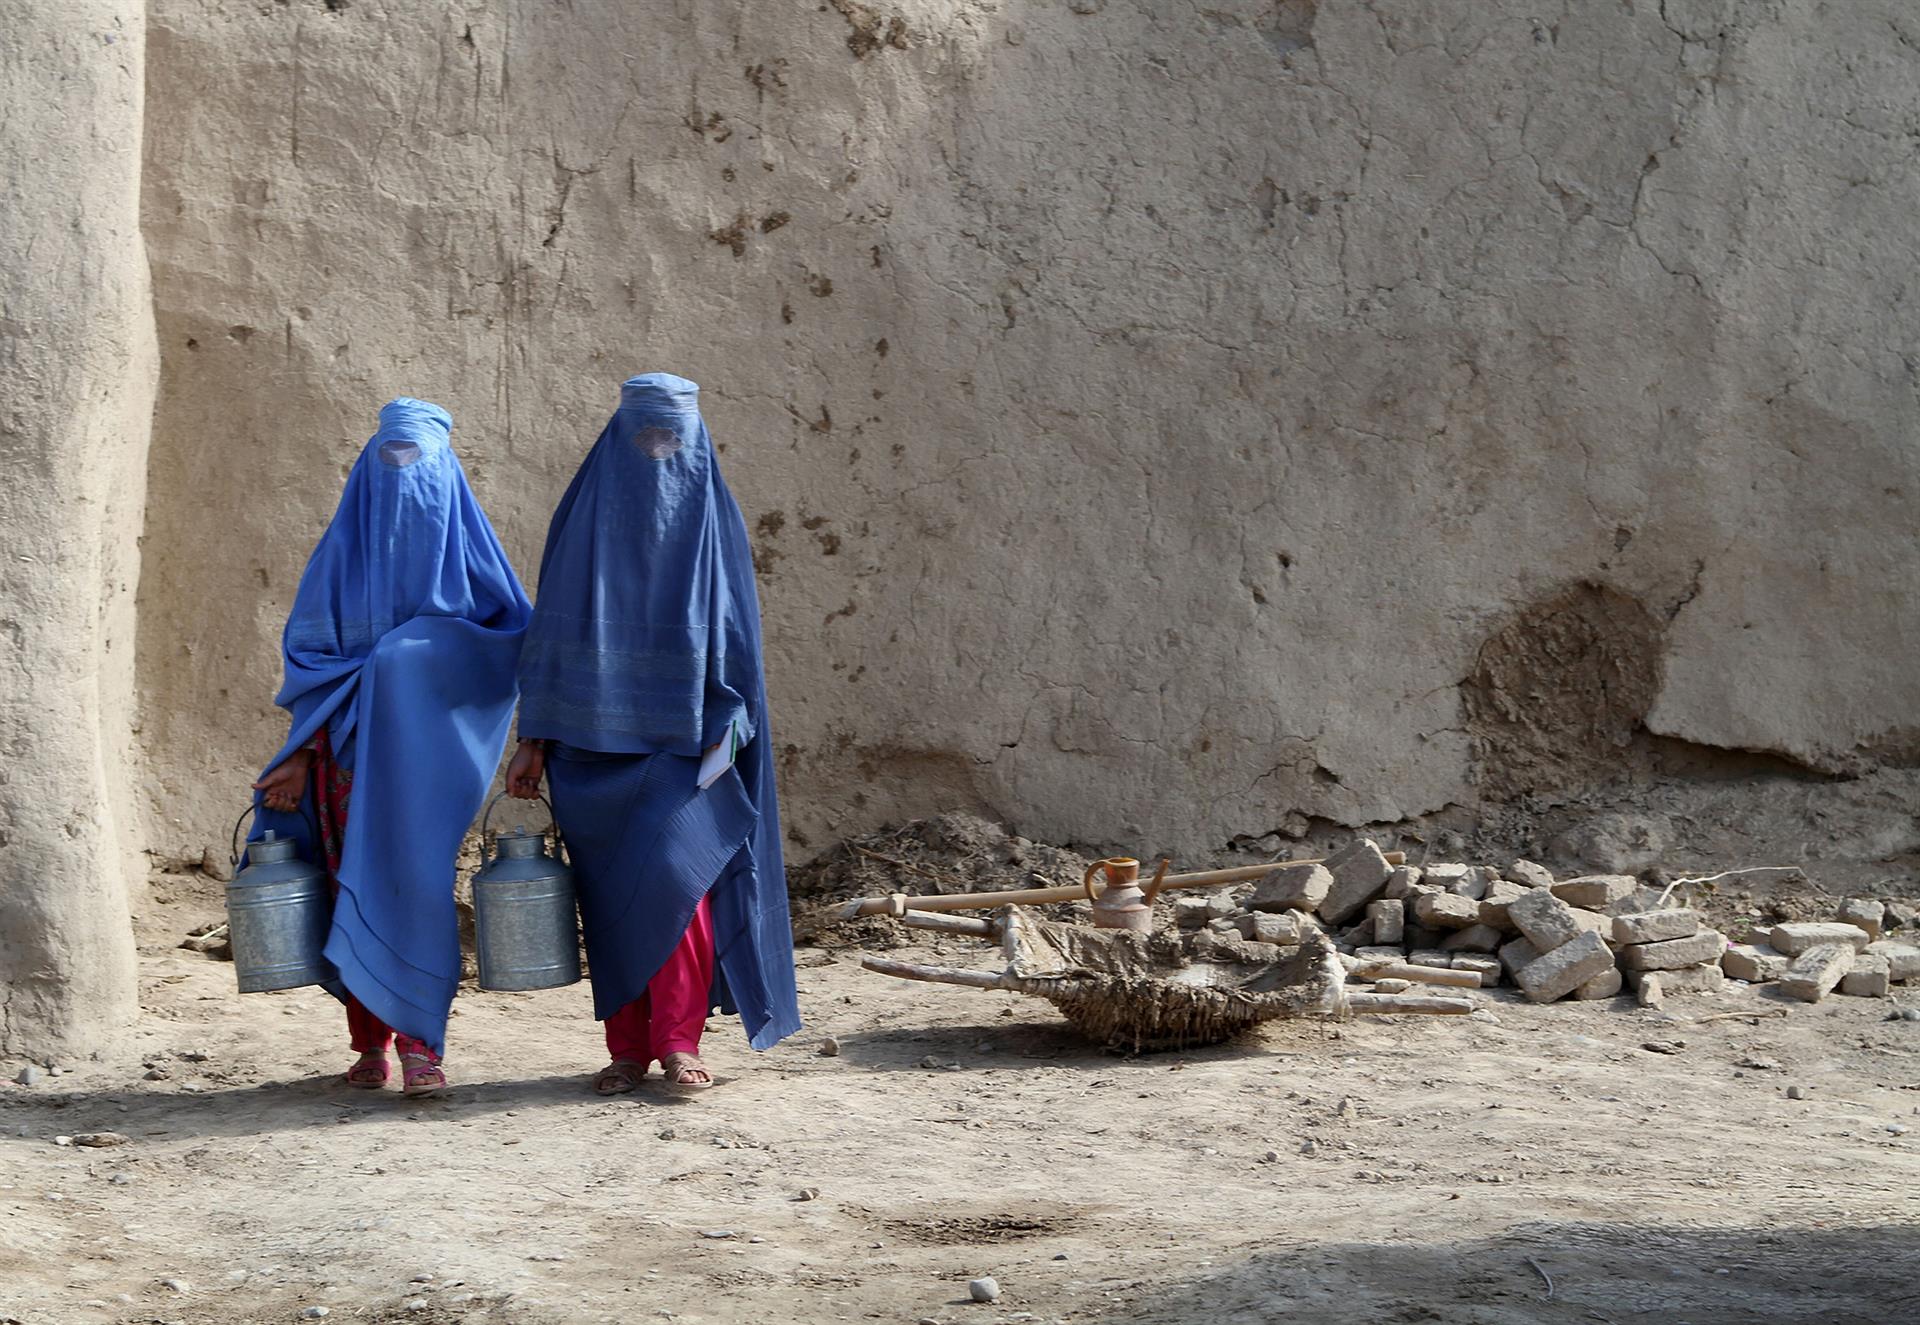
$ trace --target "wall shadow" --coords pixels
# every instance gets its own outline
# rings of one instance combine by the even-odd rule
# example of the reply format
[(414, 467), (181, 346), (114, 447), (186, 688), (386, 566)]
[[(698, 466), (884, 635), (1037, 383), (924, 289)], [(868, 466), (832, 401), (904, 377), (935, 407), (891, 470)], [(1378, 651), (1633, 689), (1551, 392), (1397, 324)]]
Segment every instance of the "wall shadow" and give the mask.
[(1421, 1244), (1333, 1243), (1259, 1252), (1223, 1270), (1126, 1294), (1098, 1320), (1143, 1325), (1201, 1322), (1211, 1325), (1314, 1325), (1366, 1321), (1373, 1325), (1721, 1325), (1912, 1325), (1920, 1320), (1920, 1226), (1682, 1228), (1598, 1223), (1541, 1223), (1483, 1239)]

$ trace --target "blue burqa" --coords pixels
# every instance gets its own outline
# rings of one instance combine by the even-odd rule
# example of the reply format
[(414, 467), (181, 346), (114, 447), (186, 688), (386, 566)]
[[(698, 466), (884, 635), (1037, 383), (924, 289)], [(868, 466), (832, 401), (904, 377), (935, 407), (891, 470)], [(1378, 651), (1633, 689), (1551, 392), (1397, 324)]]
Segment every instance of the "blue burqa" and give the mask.
[[(307, 563), (283, 637), (285, 682), (275, 701), (293, 716), (288, 741), (267, 767), (274, 768), (327, 724), (335, 759), (355, 775), (326, 957), (338, 970), (337, 997), (350, 993), (386, 1024), (443, 1052), (447, 1019), (461, 969), (453, 886), (456, 854), (496, 770), (511, 722), (518, 656), (530, 613), (529, 602), (450, 445), (451, 416), (437, 405), (401, 397), (381, 408), (379, 428), (349, 474), (337, 511)], [(318, 859), (319, 844), (310, 840), (311, 785), (299, 814), (259, 813), (254, 833), (271, 828), (300, 838), (308, 859)]]
[[(739, 1011), (752, 1047), (763, 1050), (799, 1029), (772, 746), (767, 719), (758, 604), (745, 523), (721, 475), (691, 380), (650, 373), (625, 382), (619, 405), (555, 511), (547, 539), (535, 609), (520, 664), (520, 736), (552, 741), (547, 771), (560, 828), (573, 859), (598, 1019), (606, 1020), (641, 994), (675, 948), (703, 896), (709, 898), (716, 948), (716, 1004)], [(703, 751), (717, 743), (738, 754), (732, 766), (702, 790), (697, 779)]]

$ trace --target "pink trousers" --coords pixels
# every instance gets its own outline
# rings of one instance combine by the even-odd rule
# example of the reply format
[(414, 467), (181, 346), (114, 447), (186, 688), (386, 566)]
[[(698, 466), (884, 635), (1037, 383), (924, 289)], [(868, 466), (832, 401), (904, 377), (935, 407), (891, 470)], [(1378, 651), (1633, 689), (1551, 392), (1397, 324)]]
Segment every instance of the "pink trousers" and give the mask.
[(673, 1053), (696, 1054), (709, 1009), (715, 957), (712, 925), (708, 901), (703, 897), (673, 953), (648, 984), (647, 991), (603, 1023), (610, 1058), (648, 1065)]

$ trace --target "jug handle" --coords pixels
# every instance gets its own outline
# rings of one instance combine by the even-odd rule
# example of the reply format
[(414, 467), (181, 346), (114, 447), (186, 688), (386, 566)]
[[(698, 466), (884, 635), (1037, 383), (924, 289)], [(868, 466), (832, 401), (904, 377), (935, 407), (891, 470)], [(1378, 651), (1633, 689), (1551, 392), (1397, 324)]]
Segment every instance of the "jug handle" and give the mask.
[[(492, 810), (508, 794), (504, 791), (494, 794), (484, 810), (481, 826), (481, 865), (483, 869), (490, 862), (489, 847), (490, 839), (488, 827)], [(549, 812), (555, 859), (564, 865), (570, 864), (565, 851), (564, 843), (551, 802), (544, 794), (539, 799)]]
[[(257, 800), (243, 811), (236, 822), (231, 835), (230, 848), (230, 864), (237, 870), (240, 857), (239, 835), (241, 827), (251, 815), (255, 815), (260, 807)], [(320, 830), (316, 813), (309, 807), (305, 816), (313, 832), (312, 846), (317, 853), (320, 849)]]
[(1094, 884), (1096, 875), (1109, 866), (1127, 859), (1122, 857), (1096, 859), (1084, 873), (1082, 887), (1088, 901), (1096, 901), (1100, 893), (1105, 891), (1104, 887), (1096, 891)]

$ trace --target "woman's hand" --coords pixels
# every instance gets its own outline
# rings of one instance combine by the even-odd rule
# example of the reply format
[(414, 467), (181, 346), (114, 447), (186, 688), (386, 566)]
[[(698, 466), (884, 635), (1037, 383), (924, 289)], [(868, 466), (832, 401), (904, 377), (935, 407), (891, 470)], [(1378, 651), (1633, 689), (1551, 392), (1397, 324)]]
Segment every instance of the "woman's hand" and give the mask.
[(270, 809), (281, 812), (296, 811), (306, 788), (313, 759), (313, 753), (305, 748), (294, 752), (252, 785), (252, 789), (260, 793), (263, 804)]
[(506, 787), (509, 794), (520, 799), (532, 800), (540, 798), (540, 786), (545, 764), (545, 747), (543, 742), (536, 740), (521, 740), (507, 770)]

